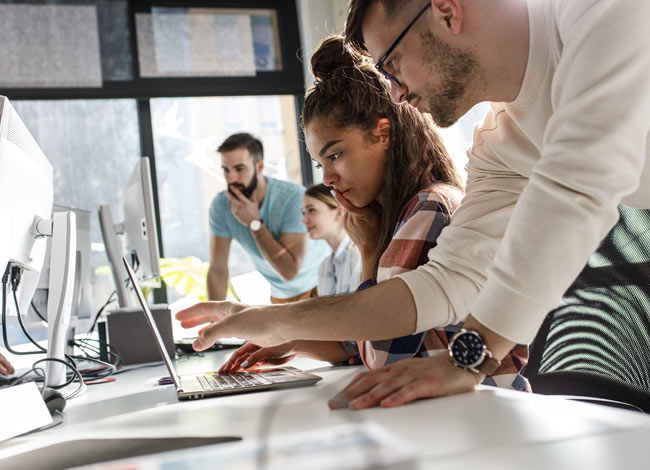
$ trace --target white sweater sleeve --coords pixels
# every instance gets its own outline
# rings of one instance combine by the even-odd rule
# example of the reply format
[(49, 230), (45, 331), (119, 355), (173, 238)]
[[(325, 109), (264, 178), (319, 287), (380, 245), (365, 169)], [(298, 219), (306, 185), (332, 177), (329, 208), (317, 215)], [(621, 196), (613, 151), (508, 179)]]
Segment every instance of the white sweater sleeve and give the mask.
[[(563, 294), (584, 267), (589, 257), (617, 220), (617, 206), (623, 197), (636, 190), (647, 158), (646, 143), (650, 127), (650, 29), (647, 24), (650, 13), (650, 3), (646, 0), (553, 1), (554, 15), (563, 48), (553, 77), (552, 96), (553, 115), (546, 125), (540, 161), (535, 164), (528, 183), (510, 208), (489, 207), (496, 214), (509, 214), (501, 242), (498, 233), (491, 233), (482, 247), (496, 251), (482, 288), (480, 274), (472, 280), (477, 283), (478, 296), (468, 295), (468, 309), (480, 322), (508, 339), (520, 343), (530, 343), (545, 315), (559, 303)], [(457, 319), (461, 317), (462, 299), (454, 299), (446, 310), (441, 303), (441, 295), (458, 295), (462, 287), (454, 286), (448, 292), (437, 271), (439, 262), (435, 250), (431, 254), (434, 261), (412, 274), (402, 276), (413, 294), (418, 311), (418, 330), (433, 326), (454, 311)], [(482, 253), (460, 254), (479, 270), (486, 264)], [(468, 286), (472, 271), (468, 267), (459, 279), (461, 286)], [(482, 198), (476, 188), (468, 188), (467, 202)], [(480, 242), (485, 235), (468, 232), (469, 237)], [(503, 202), (508, 199), (507, 188), (511, 182), (504, 180)], [(496, 176), (493, 185), (500, 185)]]

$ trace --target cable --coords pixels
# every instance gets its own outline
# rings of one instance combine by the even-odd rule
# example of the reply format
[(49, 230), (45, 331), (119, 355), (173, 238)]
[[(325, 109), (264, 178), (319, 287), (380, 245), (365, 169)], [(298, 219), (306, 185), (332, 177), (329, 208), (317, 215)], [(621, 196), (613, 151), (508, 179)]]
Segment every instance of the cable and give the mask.
[(17, 289), (12, 286), (13, 295), (15, 307), (16, 307), (17, 315), (18, 322), (20, 326), (22, 331), (32, 344), (36, 346), (42, 352), (47, 352), (47, 350), (38, 344), (27, 331), (23, 323), (17, 296)]
[(1, 313), (2, 325), (2, 333), (4, 342), (6, 347), (9, 352), (15, 354), (10, 348), (8, 339), (7, 334), (7, 326), (6, 315), (7, 307), (6, 302), (8, 282), (9, 275), (12, 264), (8, 263), (4, 273), (2, 277), (2, 309)]
[(112, 298), (118, 293), (114, 290), (109, 296), (109, 297), (96, 314), (94, 318), (93, 322), (90, 328), (87, 333), (90, 334), (93, 332), (99, 318), (107, 306), (112, 302), (116, 300)]
[[(9, 280), (9, 276), (13, 271), (14, 265), (9, 262), (2, 278), (2, 310), (1, 314), (2, 318), (2, 333), (5, 346), (8, 352), (17, 355), (23, 355), (42, 354), (42, 347), (37, 345), (41, 350), (41, 351), (25, 351), (27, 352), (16, 351), (12, 349), (9, 343), (7, 333), (7, 291)], [(20, 312), (17, 313), (21, 327), (23, 326), (20, 317)], [(32, 339), (31, 338), (28, 334), (28, 339)], [(18, 275), (18, 277), (18, 283), (20, 280)]]
[[(35, 366), (40, 363), (49, 361), (56, 362), (60, 363), (71, 369), (73, 373), (72, 379), (67, 381), (65, 384), (56, 386), (51, 386), (51, 388), (59, 389), (65, 387), (73, 382), (75, 377), (79, 380), (80, 385), (76, 390), (69, 395), (64, 398), (68, 399), (73, 398), (77, 396), (84, 391), (86, 386), (83, 381), (83, 378), (80, 373), (76, 367), (76, 363), (74, 366), (63, 360), (55, 358), (44, 358), (37, 361), (33, 363), (33, 370), (37, 369)], [(74, 363), (74, 361), (66, 355), (66, 357)]]
[[(20, 283), (21, 278), (22, 268), (13, 265), (11, 272), (11, 281), (14, 300), (18, 321), (23, 332), (33, 345), (37, 347), (40, 351), (24, 352), (20, 353), (12, 350), (6, 341), (7, 350), (15, 354), (17, 353), (22, 355), (31, 354), (38, 354), (47, 353), (47, 350), (38, 344), (27, 331), (22, 321), (22, 316), (17, 297), (17, 289)], [(36, 364), (47, 361), (58, 362), (63, 364), (72, 370), (73, 374), (64, 384), (51, 387), (56, 389), (65, 387), (74, 381), (76, 375), (83, 386), (83, 379), (77, 369), (75, 361), (71, 356), (64, 354), (66, 361), (56, 358), (46, 358), (36, 361), (33, 365), (32, 370), (37, 371)], [(81, 390), (78, 390), (70, 396), (75, 397)], [(6, 291), (3, 289), (3, 306)], [(3, 315), (6, 314), (3, 307)], [(41, 377), (44, 381), (45, 376)], [(3, 330), (4, 333), (4, 325)]]
[(20, 437), (29, 435), (38, 432), (50, 429), (63, 423), (65, 415), (61, 411), (57, 410), (53, 416), (53, 422), (47, 425), (33, 430), (20, 435), (15, 437)]
[(162, 361), (161, 362), (151, 363), (143, 365), (133, 367), (118, 369), (120, 370), (116, 371), (114, 375), (122, 374), (130, 371), (135, 370), (153, 367), (158, 367), (165, 364)]
[(104, 341), (98, 339), (92, 338), (83, 338), (76, 340), (86, 345), (86, 347), (93, 348), (99, 358), (101, 350), (97, 347), (92, 346), (87, 343), (93, 341), (98, 343), (101, 345), (105, 345), (107, 354), (115, 358), (116, 359), (110, 363), (117, 367), (123, 362), (123, 361), (117, 349), (108, 343)]
[(48, 320), (42, 315), (35, 305), (32, 298), (32, 300), (30, 303), (32, 308), (36, 314), (43, 322), (47, 323)]
[[(36, 368), (32, 367), (33, 368), (29, 370), (18, 377), (8, 381), (2, 388), (15, 386), (16, 385), (22, 384), (23, 382), (24, 377), (31, 373), (35, 371)], [(44, 377), (45, 372), (42, 368), (38, 368)]]
[[(17, 295), (17, 290), (21, 280), (22, 268), (9, 263), (2, 278), (2, 334), (7, 351), (13, 354), (20, 355), (46, 354), (47, 350), (37, 343), (27, 330), (23, 322)], [(62, 388), (74, 382), (75, 378), (79, 381), (79, 387), (65, 398), (69, 399), (76, 397), (85, 391), (86, 387), (83, 376), (77, 368), (73, 357), (65, 354), (65, 360), (47, 357), (34, 362), (31, 369), (7, 385), (12, 386), (23, 382), (24, 377), (33, 372), (37, 376), (34, 381), (45, 381), (45, 371), (37, 365), (43, 362), (57, 362), (62, 364), (72, 371), (71, 377), (66, 374), (66, 380), (64, 384), (51, 387), (57, 389)], [(17, 351), (12, 348), (8, 340), (6, 322), (7, 314), (7, 291), (10, 278), (18, 322), (22, 331), (28, 340), (36, 347), (39, 351)], [(90, 374), (92, 378), (104, 378), (116, 372), (118, 365), (107, 363), (96, 358), (88, 357), (82, 357), (82, 359), (101, 364), (104, 368), (96, 369)], [(34, 308), (37, 315), (43, 319), (42, 315)], [(119, 355), (112, 353), (119, 361)]]
[(81, 360), (85, 360), (96, 363), (100, 364), (104, 367), (101, 367), (82, 372), (80, 371), (84, 379), (89, 378), (95, 379), (100, 378), (104, 378), (114, 374), (117, 370), (116, 366), (94, 358), (89, 357), (85, 357), (73, 356), (76, 358)]

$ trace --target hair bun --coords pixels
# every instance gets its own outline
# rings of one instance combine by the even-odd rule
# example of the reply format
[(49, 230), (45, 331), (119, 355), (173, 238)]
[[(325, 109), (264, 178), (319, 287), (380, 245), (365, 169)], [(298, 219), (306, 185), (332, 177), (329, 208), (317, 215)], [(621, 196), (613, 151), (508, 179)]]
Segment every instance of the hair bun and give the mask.
[(311, 59), (311, 67), (313, 76), (316, 80), (323, 81), (342, 68), (353, 67), (361, 62), (359, 57), (351, 51), (345, 46), (343, 36), (335, 35), (324, 39), (318, 46)]

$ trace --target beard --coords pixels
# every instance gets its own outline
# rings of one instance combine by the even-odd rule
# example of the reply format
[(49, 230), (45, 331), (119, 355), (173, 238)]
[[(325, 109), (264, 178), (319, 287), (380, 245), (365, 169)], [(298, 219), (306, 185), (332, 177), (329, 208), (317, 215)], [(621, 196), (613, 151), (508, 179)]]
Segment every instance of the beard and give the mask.
[(237, 198), (231, 189), (232, 186), (236, 187), (248, 200), (256, 189), (258, 182), (257, 175), (255, 172), (250, 182), (247, 187), (238, 182), (232, 183), (228, 185), (228, 189), (229, 193)]
[(428, 107), (433, 119), (437, 125), (444, 128), (453, 125), (466, 111), (459, 108), (466, 95), (468, 83), (482, 72), (476, 55), (471, 51), (464, 50), (451, 46), (427, 31), (421, 34), (421, 39), (425, 50), (424, 65), (431, 71), (432, 75), (438, 74), (441, 78), (438, 85), (429, 87), (424, 91), (428, 101)]

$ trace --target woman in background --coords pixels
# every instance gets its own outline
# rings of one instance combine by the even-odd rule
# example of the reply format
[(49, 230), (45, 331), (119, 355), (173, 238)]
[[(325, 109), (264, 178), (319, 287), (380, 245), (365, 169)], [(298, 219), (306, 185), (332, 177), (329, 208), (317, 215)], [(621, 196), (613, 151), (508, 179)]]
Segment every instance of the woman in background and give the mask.
[(361, 265), (360, 254), (346, 233), (343, 226), (344, 210), (338, 203), (331, 193), (331, 189), (323, 184), (317, 184), (307, 189), (302, 202), (303, 222), (311, 239), (318, 240), (325, 240), (332, 250), (332, 254), (323, 260), (320, 266), (317, 287), (319, 296), (341, 294), (355, 291), (359, 285)]

